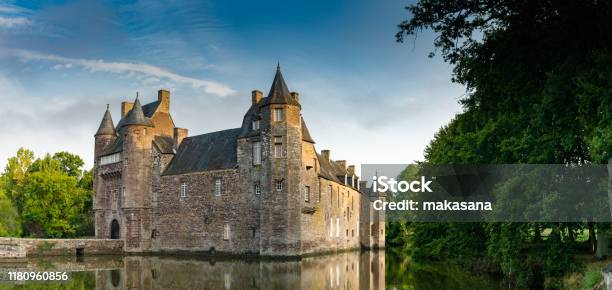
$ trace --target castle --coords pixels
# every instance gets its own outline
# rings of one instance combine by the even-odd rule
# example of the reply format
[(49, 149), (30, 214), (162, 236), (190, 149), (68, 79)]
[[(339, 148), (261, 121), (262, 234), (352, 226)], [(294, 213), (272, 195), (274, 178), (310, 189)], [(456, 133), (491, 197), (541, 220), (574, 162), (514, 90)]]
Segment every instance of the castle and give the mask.
[(95, 137), (94, 190), (95, 234), (100, 239), (123, 239), (126, 252), (196, 252), (277, 256), (293, 256), (342, 250), (384, 247), (384, 214), (372, 209), (372, 201), (380, 196), (366, 189), (355, 173), (355, 167), (342, 160), (331, 160), (329, 150), (315, 151), (315, 142), (302, 117), (299, 93), (289, 91), (278, 66), (268, 97), (256, 90), (252, 92), (251, 105), (244, 116), (242, 127), (188, 137), (188, 129), (176, 127), (170, 114), (170, 91), (158, 90), (158, 100), (142, 106), (137, 95), (135, 102), (121, 102), (121, 121), (114, 125), (108, 106)]

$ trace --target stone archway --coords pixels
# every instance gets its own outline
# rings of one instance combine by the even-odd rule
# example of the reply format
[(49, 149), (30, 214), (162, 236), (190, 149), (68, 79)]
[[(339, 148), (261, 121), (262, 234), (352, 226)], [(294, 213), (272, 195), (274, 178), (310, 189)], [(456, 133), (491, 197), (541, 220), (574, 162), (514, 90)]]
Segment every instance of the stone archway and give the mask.
[(113, 219), (113, 220), (111, 223), (110, 238), (113, 239), (119, 239), (120, 237), (120, 227), (118, 221), (115, 219)]

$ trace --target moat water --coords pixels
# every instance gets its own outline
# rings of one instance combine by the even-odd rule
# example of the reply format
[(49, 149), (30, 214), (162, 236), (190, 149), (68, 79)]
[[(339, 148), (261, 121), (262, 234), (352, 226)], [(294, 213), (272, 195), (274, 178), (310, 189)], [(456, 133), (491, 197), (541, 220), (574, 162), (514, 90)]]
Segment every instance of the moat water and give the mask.
[[(297, 261), (219, 259), (200, 259), (181, 257), (136, 256), (120, 257), (105, 256), (76, 258), (31, 258), (26, 260), (0, 261), (0, 289), (460, 289), (499, 289), (499, 282), (494, 279), (477, 276), (447, 265), (431, 264), (413, 264), (407, 259), (381, 251), (367, 251), (365, 252), (353, 252), (305, 258)], [(67, 280), (59, 282), (22, 282), (7, 281), (9, 272), (56, 272), (67, 272)]]

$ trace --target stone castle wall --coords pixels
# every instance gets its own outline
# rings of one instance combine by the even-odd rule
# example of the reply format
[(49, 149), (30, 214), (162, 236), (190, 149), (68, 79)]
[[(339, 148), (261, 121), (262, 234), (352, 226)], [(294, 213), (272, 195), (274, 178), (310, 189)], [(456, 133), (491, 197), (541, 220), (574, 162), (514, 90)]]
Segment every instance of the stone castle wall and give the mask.
[(97, 239), (40, 239), (18, 238), (0, 238), (0, 258), (19, 258), (37, 256), (77, 256), (77, 249), (82, 249), (80, 254), (85, 255), (117, 255), (123, 253), (123, 241), (119, 240)]
[[(297, 105), (270, 104), (260, 108), (258, 115), (261, 119), (259, 131), (237, 139), (237, 166), (233, 168), (172, 175), (163, 175), (165, 169), (171, 162), (177, 147), (177, 135), (170, 150), (153, 144), (156, 137), (172, 138), (176, 131), (169, 113), (169, 93), (160, 90), (159, 99), (160, 107), (151, 119), (155, 127), (136, 125), (125, 126), (121, 133), (124, 139), (120, 162), (104, 165), (97, 164), (104, 145), (110, 142), (104, 138), (96, 137), (95, 186), (94, 208), (96, 220), (96, 237), (102, 239), (111, 237), (111, 223), (116, 219), (120, 225), (120, 239), (125, 241), (125, 252), (139, 252), (188, 251), (285, 256), (384, 246), (384, 225), (379, 222), (379, 214), (373, 212), (369, 198), (351, 185), (323, 178), (314, 144), (303, 140), (301, 108)], [(262, 155), (261, 164), (253, 164), (253, 142), (261, 142)], [(275, 121), (272, 115), (276, 107), (284, 109), (284, 121)], [(282, 156), (277, 156), (272, 148), (279, 139), (282, 144)], [(216, 179), (221, 181), (221, 193), (216, 195), (215, 188)], [(183, 183), (187, 188), (185, 197), (180, 194)], [(275, 188), (278, 182), (282, 183), (282, 191)], [(255, 193), (256, 184), (261, 190), (260, 194)]]

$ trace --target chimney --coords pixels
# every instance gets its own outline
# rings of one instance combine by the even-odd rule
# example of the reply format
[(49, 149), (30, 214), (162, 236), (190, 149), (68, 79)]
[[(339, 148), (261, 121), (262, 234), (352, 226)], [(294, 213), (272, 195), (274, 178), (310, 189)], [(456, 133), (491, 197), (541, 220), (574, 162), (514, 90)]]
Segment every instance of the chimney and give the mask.
[(121, 118), (124, 118), (133, 107), (133, 104), (134, 103), (125, 101), (121, 103)]
[(259, 103), (263, 96), (263, 93), (261, 91), (257, 90), (253, 90), (252, 93), (252, 104), (254, 105), (258, 103)]
[(170, 91), (162, 89), (158, 91), (158, 103), (159, 101), (158, 111), (164, 113), (169, 113), (170, 103)]
[(295, 92), (291, 92), (290, 94), (298, 103), (300, 102), (300, 98), (299, 93)]
[(355, 165), (349, 165), (347, 168), (348, 173), (350, 176), (354, 176), (355, 174)]
[(336, 160), (338, 161), (334, 161), (338, 164), (345, 170), (347, 169), (347, 161), (345, 160)]
[(176, 150), (178, 149), (180, 145), (184, 138), (186, 138), (188, 135), (188, 129), (182, 128), (174, 128), (173, 145), (173, 149)]
[(330, 162), (330, 150), (321, 150), (321, 154), (322, 158), (328, 162)]

